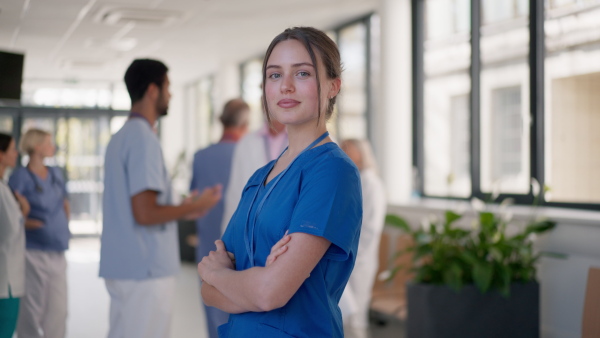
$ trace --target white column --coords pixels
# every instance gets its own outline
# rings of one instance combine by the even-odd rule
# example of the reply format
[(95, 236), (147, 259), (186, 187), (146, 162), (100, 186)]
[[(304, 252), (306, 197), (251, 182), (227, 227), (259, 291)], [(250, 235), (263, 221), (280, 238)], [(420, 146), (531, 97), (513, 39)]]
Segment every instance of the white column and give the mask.
[(382, 173), (388, 193), (389, 204), (399, 204), (407, 202), (410, 198), (412, 187), (412, 123), (411, 58), (411, 9), (410, 0), (381, 0), (380, 4), (381, 26), (381, 56), (380, 113), (377, 123), (382, 132), (375, 135), (383, 140), (376, 140), (377, 144), (383, 145), (380, 158)]
[(239, 64), (224, 64), (219, 67), (217, 74), (216, 72), (214, 87), (215, 85), (215, 113), (218, 114), (220, 113), (224, 104), (229, 100), (240, 96), (240, 83)]

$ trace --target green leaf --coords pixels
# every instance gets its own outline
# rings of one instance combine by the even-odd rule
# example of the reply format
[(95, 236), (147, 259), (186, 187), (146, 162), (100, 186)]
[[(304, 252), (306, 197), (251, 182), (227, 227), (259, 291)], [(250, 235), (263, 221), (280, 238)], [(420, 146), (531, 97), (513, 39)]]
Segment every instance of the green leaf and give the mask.
[(481, 212), (480, 215), (480, 221), (482, 225), (492, 225), (494, 222), (494, 214), (490, 212)]
[(496, 224), (494, 214), (490, 212), (481, 212), (480, 215), (480, 220), (482, 233), (483, 233), (487, 236), (492, 236), (496, 229)]
[(486, 262), (480, 262), (474, 266), (473, 273), (473, 279), (475, 283), (478, 288), (482, 293), (487, 292), (489, 288), (492, 280), (493, 272), (492, 265)]
[(556, 225), (556, 223), (552, 221), (547, 220), (543, 220), (538, 222), (528, 225), (525, 231), (526, 234), (537, 233), (543, 233), (553, 229)]
[(443, 275), (444, 283), (453, 289), (457, 291), (463, 286), (462, 279), (463, 271), (459, 264), (452, 262), (447, 269), (443, 270)]
[(469, 251), (463, 251), (460, 253), (460, 257), (468, 264), (474, 266), (478, 264), (479, 263), (479, 259), (477, 257), (473, 252)]
[(431, 246), (429, 245), (421, 245), (417, 247), (414, 254), (413, 260), (417, 260), (423, 257), (424, 256), (431, 254), (433, 250)]
[(451, 211), (446, 211), (445, 215), (446, 219), (446, 224), (449, 225), (451, 224), (462, 217), (463, 216), (458, 214)]
[(495, 247), (490, 247), (489, 252), (490, 255), (493, 260), (498, 262), (501, 263), (503, 262), (504, 256), (502, 252), (499, 248)]
[(498, 264), (498, 269), (500, 280), (499, 279), (500, 284), (499, 287), (501, 293), (507, 298), (510, 294), (510, 287), (512, 279), (510, 266), (501, 264), (499, 266)]
[(408, 233), (411, 233), (411, 229), (407, 222), (402, 218), (396, 215), (391, 214), (387, 214), (385, 219), (385, 223), (396, 227)]

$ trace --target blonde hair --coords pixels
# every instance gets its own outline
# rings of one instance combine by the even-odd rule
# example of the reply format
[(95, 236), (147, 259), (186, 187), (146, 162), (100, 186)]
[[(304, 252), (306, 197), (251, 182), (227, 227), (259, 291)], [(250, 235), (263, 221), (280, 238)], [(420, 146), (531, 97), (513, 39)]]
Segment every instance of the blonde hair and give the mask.
[(27, 155), (31, 155), (35, 151), (35, 147), (39, 145), (44, 141), (46, 137), (51, 136), (50, 133), (40, 129), (33, 128), (28, 130), (22, 137), (19, 143), (19, 149), (22, 153), (26, 153)]

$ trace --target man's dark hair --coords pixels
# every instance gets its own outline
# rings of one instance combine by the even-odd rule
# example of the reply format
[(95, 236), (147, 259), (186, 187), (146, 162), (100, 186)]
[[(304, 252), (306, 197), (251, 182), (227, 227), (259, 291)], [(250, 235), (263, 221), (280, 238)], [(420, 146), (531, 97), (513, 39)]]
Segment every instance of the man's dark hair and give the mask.
[(13, 140), (13, 137), (10, 135), (4, 133), (0, 133), (0, 151), (5, 152), (7, 151), (11, 141)]
[(162, 88), (168, 69), (166, 65), (160, 61), (149, 59), (136, 59), (131, 63), (126, 72), (124, 78), (125, 83), (131, 99), (132, 104), (142, 99), (149, 85), (153, 83)]

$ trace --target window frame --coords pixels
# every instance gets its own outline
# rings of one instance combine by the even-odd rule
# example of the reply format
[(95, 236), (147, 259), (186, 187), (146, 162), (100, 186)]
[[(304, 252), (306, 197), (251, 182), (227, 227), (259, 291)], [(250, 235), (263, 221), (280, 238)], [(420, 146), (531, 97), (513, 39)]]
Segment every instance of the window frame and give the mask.
[[(528, 194), (511, 194), (503, 193), (498, 196), (497, 201), (512, 197), (516, 204), (531, 205), (535, 203), (547, 206), (594, 210), (600, 210), (600, 204), (588, 203), (548, 202), (544, 200), (545, 168), (545, 87), (545, 34), (544, 30), (545, 14), (544, 0), (529, 0), (529, 53), (528, 57), (529, 69), (529, 110), (531, 118), (530, 131), (530, 177), (540, 183), (540, 200), (536, 202), (531, 185)], [(431, 196), (425, 194), (425, 179), (423, 174), (425, 169), (424, 128), (424, 82), (425, 0), (411, 0), (412, 87), (412, 125), (413, 129), (412, 164), (418, 173), (415, 186), (419, 195), (428, 198), (459, 200), (466, 198)], [(480, 115), (481, 81), (481, 54), (480, 45), (481, 37), (480, 28), (482, 20), (481, 0), (471, 0), (471, 40), (471, 61), (470, 70), (471, 88), (469, 104), (470, 112), (470, 150), (471, 196), (488, 201), (491, 194), (481, 191), (481, 119)]]

